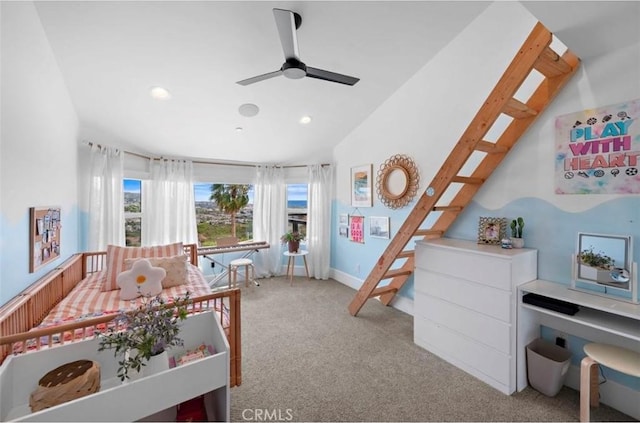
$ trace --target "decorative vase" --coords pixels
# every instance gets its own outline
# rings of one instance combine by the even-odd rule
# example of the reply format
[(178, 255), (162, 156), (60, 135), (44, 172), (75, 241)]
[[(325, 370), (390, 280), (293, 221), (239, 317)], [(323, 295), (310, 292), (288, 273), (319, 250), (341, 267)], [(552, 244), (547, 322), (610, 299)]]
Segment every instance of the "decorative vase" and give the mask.
[(167, 351), (163, 351), (162, 353), (150, 357), (150, 358), (142, 369), (143, 376), (149, 376), (163, 371), (169, 369), (169, 359)]
[(291, 253), (297, 253), (299, 249), (300, 241), (288, 241), (288, 251)]
[(524, 246), (524, 239), (522, 238), (511, 238), (511, 240), (513, 248), (523, 248)]

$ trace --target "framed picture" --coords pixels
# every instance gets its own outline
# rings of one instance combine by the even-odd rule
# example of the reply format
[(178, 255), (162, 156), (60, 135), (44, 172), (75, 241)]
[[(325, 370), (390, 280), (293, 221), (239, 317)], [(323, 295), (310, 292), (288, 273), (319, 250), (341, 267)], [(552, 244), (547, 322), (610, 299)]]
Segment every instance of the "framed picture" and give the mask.
[(351, 241), (359, 243), (364, 243), (364, 216), (349, 216), (349, 231), (348, 229), (349, 238)]
[(339, 225), (348, 225), (348, 214), (344, 213), (339, 215)]
[(372, 189), (373, 185), (372, 180), (372, 165), (368, 164), (351, 168), (351, 205), (354, 207), (372, 207)]
[(60, 240), (61, 234), (61, 211), (60, 207), (31, 207), (29, 210), (30, 219), (29, 220), (29, 243), (30, 247), (29, 264), (29, 272), (33, 273), (41, 266), (53, 260), (59, 258), (61, 244)]
[(388, 239), (390, 238), (389, 221), (390, 221), (389, 217), (369, 217), (369, 234), (371, 237)]
[(478, 238), (478, 243), (483, 244), (500, 245), (501, 239), (506, 237), (506, 218), (484, 217), (479, 217)]
[(338, 229), (339, 229), (339, 236), (342, 237), (348, 238), (349, 234), (349, 227), (346, 225), (340, 225)]

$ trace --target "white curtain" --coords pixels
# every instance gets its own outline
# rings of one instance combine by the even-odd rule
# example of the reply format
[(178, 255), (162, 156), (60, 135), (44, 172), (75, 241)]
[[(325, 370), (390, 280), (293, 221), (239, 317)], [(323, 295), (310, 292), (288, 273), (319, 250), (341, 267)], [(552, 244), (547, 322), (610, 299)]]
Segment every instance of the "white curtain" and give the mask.
[(283, 169), (272, 166), (257, 166), (256, 171), (256, 178), (254, 186), (253, 231), (253, 238), (257, 241), (267, 241), (271, 248), (258, 250), (255, 262), (256, 272), (259, 277), (266, 277), (281, 274), (281, 262), (282, 258), (280, 237), (285, 233), (287, 225), (286, 196), (286, 185), (284, 179)]
[(125, 242), (123, 173), (123, 153), (118, 149), (111, 147), (104, 147), (93, 144), (90, 149), (90, 171), (89, 204), (88, 210), (89, 216), (88, 239), (88, 247), (90, 251), (105, 251), (108, 244), (124, 246)]
[(198, 243), (193, 180), (193, 165), (191, 161), (162, 159), (158, 160), (150, 159), (151, 179), (142, 183), (142, 209), (143, 213), (142, 226), (142, 246), (159, 245), (177, 242), (190, 243)]
[(310, 276), (319, 279), (328, 279), (330, 268), (331, 217), (331, 207), (333, 183), (333, 165), (309, 165), (308, 170), (309, 181), (308, 198), (307, 235), (307, 246), (309, 253), (309, 268)]

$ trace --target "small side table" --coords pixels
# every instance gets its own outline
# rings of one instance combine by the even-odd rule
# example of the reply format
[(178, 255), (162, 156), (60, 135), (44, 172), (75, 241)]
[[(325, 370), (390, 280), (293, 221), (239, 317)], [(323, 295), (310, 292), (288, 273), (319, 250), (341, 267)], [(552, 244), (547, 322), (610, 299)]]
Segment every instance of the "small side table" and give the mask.
[(301, 257), (303, 258), (307, 279), (310, 279), (306, 258), (310, 251), (304, 250), (299, 250), (298, 252), (294, 252), (284, 251), (284, 255), (288, 257), (287, 270), (287, 275), (290, 279), (290, 283), (292, 286), (292, 282), (294, 271), (295, 261), (296, 257)]

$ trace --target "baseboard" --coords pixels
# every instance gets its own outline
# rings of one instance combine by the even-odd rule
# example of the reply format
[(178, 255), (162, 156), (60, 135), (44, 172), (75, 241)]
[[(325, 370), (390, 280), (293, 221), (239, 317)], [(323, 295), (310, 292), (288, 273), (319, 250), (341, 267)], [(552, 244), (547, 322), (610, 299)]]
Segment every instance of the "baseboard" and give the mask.
[[(332, 268), (330, 271), (330, 277), (335, 280), (357, 291), (362, 285), (364, 281), (346, 273)], [(413, 316), (413, 300), (399, 295), (396, 295), (390, 304), (390, 306), (398, 310)], [(376, 297), (375, 299), (379, 301)]]
[[(599, 386), (600, 398), (600, 402), (609, 406), (614, 409), (626, 414), (640, 421), (640, 407), (637, 406), (640, 402), (640, 392), (609, 379)], [(570, 367), (564, 384), (574, 390), (579, 391), (580, 383), (580, 367), (572, 365)]]

